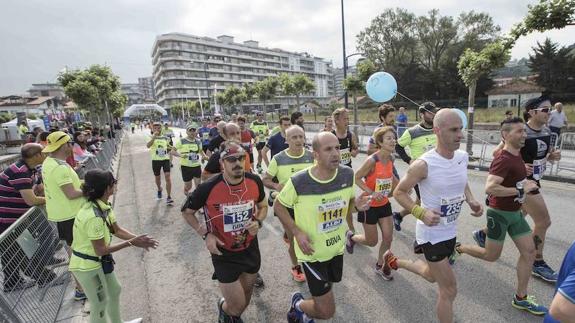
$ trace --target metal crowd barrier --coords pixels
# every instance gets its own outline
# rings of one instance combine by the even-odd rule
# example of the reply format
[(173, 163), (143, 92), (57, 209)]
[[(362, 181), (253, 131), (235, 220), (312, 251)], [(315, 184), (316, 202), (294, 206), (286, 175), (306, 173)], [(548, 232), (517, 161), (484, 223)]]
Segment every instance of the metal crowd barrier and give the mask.
[(575, 133), (562, 133), (558, 145), (561, 151), (561, 160), (556, 163), (555, 169), (555, 175), (561, 171), (575, 172)]
[[(0, 295), (0, 322), (22, 323), (27, 322), (55, 322), (66, 290), (67, 285), (71, 278), (67, 268), (69, 260), (65, 244), (59, 240), (55, 223), (48, 221), (44, 208), (32, 207), (4, 232), (0, 234), (0, 256), (2, 272)], [(116, 136), (101, 144), (102, 150), (93, 158), (89, 158), (81, 169), (77, 171), (81, 178), (88, 170), (98, 168), (111, 170), (117, 158), (118, 147), (123, 135), (123, 131), (116, 131)]]

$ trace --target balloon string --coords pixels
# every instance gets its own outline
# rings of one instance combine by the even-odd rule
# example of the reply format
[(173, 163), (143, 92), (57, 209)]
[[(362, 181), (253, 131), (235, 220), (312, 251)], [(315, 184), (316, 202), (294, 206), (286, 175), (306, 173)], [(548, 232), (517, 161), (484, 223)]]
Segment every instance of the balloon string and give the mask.
[[(483, 143), (495, 146), (495, 144), (493, 144), (474, 135), (472, 130), (470, 135), (475, 139)], [(406, 99), (412, 103), (418, 106), (420, 106), (420, 104), (419, 104), (413, 100), (401, 93), (397, 91), (397, 94)], [(469, 133), (468, 129), (465, 129), (466, 133), (469, 134)], [(435, 113), (431, 111), (427, 111), (433, 114), (435, 114)]]

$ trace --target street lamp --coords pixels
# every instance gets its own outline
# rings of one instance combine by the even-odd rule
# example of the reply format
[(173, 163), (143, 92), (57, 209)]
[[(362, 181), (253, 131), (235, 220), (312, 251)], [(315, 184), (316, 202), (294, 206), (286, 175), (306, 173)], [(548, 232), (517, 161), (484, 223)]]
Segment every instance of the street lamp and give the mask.
[[(359, 56), (364, 55), (364, 53), (358, 52), (359, 53), (354, 53), (349, 55), (345, 57), (344, 62), (344, 81), (348, 73), (347, 72), (348, 60), (350, 57), (361, 55)], [(354, 114), (354, 131), (357, 137), (358, 114), (357, 109), (357, 105), (355, 105), (353, 110)], [(347, 89), (344, 94), (344, 104), (347, 111), (348, 108), (348, 94)]]

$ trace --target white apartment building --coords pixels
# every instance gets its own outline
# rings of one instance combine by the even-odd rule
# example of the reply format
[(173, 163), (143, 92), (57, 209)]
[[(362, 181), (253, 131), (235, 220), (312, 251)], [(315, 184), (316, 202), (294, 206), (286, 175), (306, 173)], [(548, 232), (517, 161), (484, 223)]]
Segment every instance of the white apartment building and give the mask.
[[(157, 36), (152, 49), (153, 77), (156, 100), (159, 105), (168, 108), (174, 103), (186, 100), (193, 100), (213, 98), (215, 91), (222, 91), (229, 86), (240, 86), (246, 83), (253, 83), (260, 80), (283, 73), (295, 74), (300, 73), (307, 75), (316, 85), (315, 93), (303, 96), (301, 100), (302, 105), (307, 99), (314, 99), (321, 103), (327, 103), (329, 98), (334, 95), (332, 63), (322, 58), (315, 57), (306, 53), (295, 53), (282, 50), (260, 47), (258, 41), (250, 40), (239, 43), (235, 42), (232, 36), (222, 35), (216, 39), (179, 33), (169, 33)], [(266, 105), (287, 108), (288, 98), (291, 104), (296, 103), (293, 98), (279, 97)]]

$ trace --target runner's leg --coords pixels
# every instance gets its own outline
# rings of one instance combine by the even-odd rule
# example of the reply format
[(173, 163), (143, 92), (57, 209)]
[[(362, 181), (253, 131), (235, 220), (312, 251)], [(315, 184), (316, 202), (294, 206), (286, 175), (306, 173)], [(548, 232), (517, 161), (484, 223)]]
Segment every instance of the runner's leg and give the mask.
[(420, 276), (433, 284), (436, 281), (434, 277), (431, 273), (430, 268), (427, 262), (418, 259), (414, 261), (409, 259), (397, 259), (397, 264), (398, 268), (401, 268), (411, 272)]
[[(220, 289), (225, 300), (222, 307), (225, 313), (231, 316), (235, 316), (239, 317), (243, 312), (249, 303), (249, 297), (251, 297), (251, 291), (250, 287), (244, 287), (244, 284), (248, 281), (252, 281), (252, 286), (255, 279), (255, 274), (250, 274), (242, 273), (239, 279), (231, 283), (219, 283)], [(249, 295), (248, 299), (245, 295)], [(242, 280), (242, 275), (244, 277)]]
[(171, 177), (170, 172), (164, 172), (165, 179), (166, 183), (166, 188), (167, 196), (170, 197), (171, 197), (171, 187), (172, 189)]
[(356, 243), (372, 247), (376, 246), (378, 241), (378, 236), (377, 225), (373, 224), (362, 223), (363, 228), (364, 230), (364, 234), (354, 234), (351, 239)]
[(161, 182), (161, 177), (158, 175), (159, 176), (155, 176), (155, 182), (157, 187), (157, 191), (162, 191)]
[(520, 253), (516, 268), (518, 282), (517, 286), (516, 295), (520, 297), (525, 297), (527, 294), (527, 289), (530, 276), (531, 276), (532, 266), (535, 259), (535, 252), (536, 254), (534, 243), (532, 237), (529, 235), (523, 235), (513, 240), (518, 249)]
[(543, 251), (546, 234), (547, 229), (551, 226), (551, 222), (547, 207), (541, 193), (540, 194), (530, 195), (525, 199), (524, 208), (534, 221), (533, 232), (533, 239), (536, 250), (536, 260), (543, 260)]
[(290, 243), (289, 244), (288, 251), (290, 258), (292, 266), (293, 267), (298, 265), (297, 256), (296, 258), (294, 243), (294, 238), (292, 232), (289, 230), (285, 231), (286, 234)]
[(315, 296), (310, 299), (303, 300), (299, 305), (300, 308), (308, 317), (326, 320), (332, 318), (335, 312), (335, 304), (333, 290), (331, 290), (325, 294), (321, 296)]
[[(393, 238), (393, 221), (391, 216), (386, 216), (388, 217), (380, 218), (378, 222), (380, 229), (382, 233), (382, 240), (380, 245), (377, 264), (379, 265), (383, 265), (383, 255), (386, 251), (390, 249)], [(377, 238), (377, 232), (376, 235)]]
[(453, 323), (453, 303), (456, 297), (457, 291), (456, 277), (449, 263), (447, 258), (437, 262), (427, 262), (432, 275), (438, 283), (439, 293), (437, 303), (437, 316), (440, 323)]

